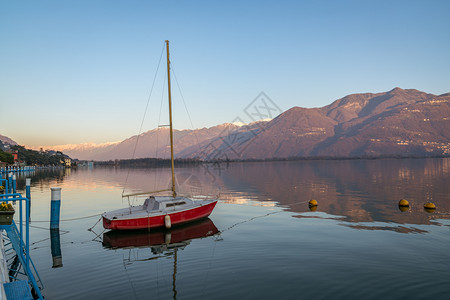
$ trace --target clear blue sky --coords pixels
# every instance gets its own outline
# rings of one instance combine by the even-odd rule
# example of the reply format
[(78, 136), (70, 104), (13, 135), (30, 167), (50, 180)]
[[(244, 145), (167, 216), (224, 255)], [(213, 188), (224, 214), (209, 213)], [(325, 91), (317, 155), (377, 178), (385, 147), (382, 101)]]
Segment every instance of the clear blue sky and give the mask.
[[(137, 134), (165, 39), (170, 40), (172, 64), (195, 128), (230, 122), (239, 117), (245, 121), (243, 109), (263, 90), (283, 111), (294, 106), (321, 107), (350, 93), (387, 91), (395, 87), (412, 88), (435, 94), (450, 92), (450, 1), (158, 1), (30, 1), (0, 0), (0, 134), (5, 135), (24, 145), (51, 145), (73, 143), (118, 141)], [(143, 131), (154, 128), (157, 123), (164, 79), (157, 79)], [(188, 130), (191, 126), (174, 81), (175, 128)]]

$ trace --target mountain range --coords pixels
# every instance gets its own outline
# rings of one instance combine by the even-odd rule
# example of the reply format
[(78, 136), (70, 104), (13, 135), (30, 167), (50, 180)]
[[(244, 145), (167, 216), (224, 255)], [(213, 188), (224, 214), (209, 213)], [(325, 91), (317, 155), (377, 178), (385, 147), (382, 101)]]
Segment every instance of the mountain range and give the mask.
[[(310, 157), (369, 157), (392, 156), (429, 156), (450, 154), (450, 94), (435, 95), (412, 89), (395, 88), (389, 92), (352, 94), (337, 100), (326, 106), (318, 108), (293, 107), (269, 121), (261, 121), (243, 125), (227, 123), (208, 128), (189, 130), (174, 130), (174, 146), (175, 158), (199, 158), (204, 160), (223, 159), (280, 159)], [(50, 148), (64, 152), (73, 158), (95, 160), (107, 160), (152, 157), (160, 157), (167, 158), (170, 154), (168, 144), (168, 128), (158, 128), (129, 138), (123, 141), (98, 145), (93, 144), (65, 145)]]
[(243, 152), (243, 156), (247, 159), (281, 158), (294, 157), (348, 157), (411, 156), (445, 155), (450, 153), (450, 120), (449, 93), (438, 96), (411, 89), (407, 90), (396, 88), (388, 92), (374, 94), (370, 93), (349, 95), (321, 108), (305, 108), (295, 107), (283, 113), (267, 124), (264, 129)]
[(0, 142), (1, 142), (5, 144), (13, 145), (17, 145), (17, 143), (15, 141), (8, 137), (1, 135), (0, 136)]

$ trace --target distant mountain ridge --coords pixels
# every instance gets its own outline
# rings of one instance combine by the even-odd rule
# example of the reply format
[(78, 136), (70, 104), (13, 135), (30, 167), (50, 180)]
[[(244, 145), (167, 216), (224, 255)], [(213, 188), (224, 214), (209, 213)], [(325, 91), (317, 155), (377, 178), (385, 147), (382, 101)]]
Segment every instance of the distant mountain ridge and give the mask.
[[(361, 157), (450, 155), (450, 93), (438, 96), (411, 89), (395, 88), (389, 92), (353, 94), (341, 98), (326, 106), (318, 108), (293, 107), (271, 120), (242, 125), (228, 123), (212, 127), (192, 130), (174, 130), (174, 155), (179, 158), (197, 158), (205, 160), (224, 159), (280, 159), (306, 157)], [(167, 127), (148, 131), (120, 142), (101, 145), (83, 145), (67, 147), (62, 146), (58, 149), (74, 158), (100, 160), (129, 159), (135, 153), (134, 158), (155, 157), (169, 158), (168, 138)]]
[(407, 90), (396, 88), (388, 92), (373, 94), (353, 94), (335, 101), (331, 104), (320, 108), (312, 108), (308, 109), (295, 107), (283, 113), (267, 124), (266, 129), (260, 133), (241, 155), (246, 159), (254, 159), (325, 156), (330, 157), (356, 157), (367, 156), (371, 157), (397, 155), (402, 156), (421, 156), (450, 154), (450, 109), (449, 105), (450, 93), (438, 96), (411, 89)]
[(50, 148), (51, 150), (64, 152), (72, 158), (78, 158), (90, 160), (92, 156), (98, 155), (107, 151), (111, 148), (120, 143), (121, 142), (111, 142), (107, 143), (103, 143), (99, 144), (93, 143), (69, 144), (62, 145), (46, 146), (40, 146), (36, 147), (30, 146), (26, 148), (39, 151), (41, 148), (45, 150)]
[[(108, 160), (121, 159), (142, 158), (151, 157), (166, 158), (170, 158), (169, 137), (169, 128), (161, 128), (150, 130), (137, 136), (133, 136), (121, 142), (104, 149), (90, 156), (89, 159), (98, 160)], [(225, 123), (217, 126), (192, 130), (174, 130), (174, 153), (175, 157), (180, 158), (192, 157), (194, 153), (200, 155), (202, 151), (212, 140), (222, 138), (228, 135), (229, 132), (249, 132), (250, 128), (256, 126), (255, 124), (244, 125), (240, 124)], [(70, 153), (69, 149), (64, 151)]]
[(8, 137), (1, 135), (0, 136), (0, 140), (3, 144), (16, 145), (18, 144), (15, 141)]

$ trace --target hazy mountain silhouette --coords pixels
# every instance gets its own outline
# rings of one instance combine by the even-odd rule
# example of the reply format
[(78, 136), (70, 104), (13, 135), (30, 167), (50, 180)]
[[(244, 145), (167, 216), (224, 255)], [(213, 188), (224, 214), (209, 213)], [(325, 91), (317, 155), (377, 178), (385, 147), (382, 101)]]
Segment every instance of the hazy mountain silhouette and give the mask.
[(18, 144), (15, 141), (8, 137), (1, 135), (0, 136), (0, 140), (3, 144), (16, 145)]
[[(450, 153), (450, 93), (438, 96), (411, 89), (395, 88), (391, 91), (379, 93), (352, 94), (337, 100), (329, 105), (318, 108), (309, 108), (293, 107), (271, 120), (251, 123), (243, 126), (229, 123), (195, 130), (174, 130), (174, 148), (175, 156), (181, 158), (199, 158), (204, 160), (223, 159), (265, 159), (311, 157), (349, 157), (412, 156), (446, 155)], [(151, 130), (118, 143), (113, 143), (99, 147), (73, 147), (69, 150), (60, 145), (59, 150), (75, 158), (101, 160), (126, 159), (133, 157), (133, 152), (135, 158), (156, 157), (168, 158), (170, 154), (168, 145), (169, 137), (167, 127)]]
[(245, 150), (240, 153), (240, 157), (234, 157), (233, 145), (224, 153), (228, 158), (256, 159), (306, 157), (352, 157), (369, 156), (373, 157), (382, 156), (420, 156), (450, 154), (450, 109), (449, 105), (450, 93), (438, 96), (414, 90), (405, 90), (396, 88), (388, 92), (373, 94), (353, 94), (338, 100), (327, 106), (320, 108), (308, 108), (293, 107), (266, 124), (263, 130), (249, 142)]

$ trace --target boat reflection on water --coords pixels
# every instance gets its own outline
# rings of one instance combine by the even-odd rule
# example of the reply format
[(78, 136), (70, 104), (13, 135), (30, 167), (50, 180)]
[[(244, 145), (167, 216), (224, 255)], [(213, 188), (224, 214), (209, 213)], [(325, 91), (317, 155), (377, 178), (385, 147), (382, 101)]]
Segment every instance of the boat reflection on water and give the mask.
[(128, 248), (151, 247), (154, 254), (159, 253), (188, 245), (193, 239), (203, 238), (216, 235), (219, 231), (211, 220), (208, 218), (203, 220), (185, 225), (183, 226), (175, 227), (169, 230), (165, 229), (154, 229), (149, 232), (147, 230), (131, 231), (110, 231), (103, 234), (103, 240), (102, 244), (106, 248), (116, 249), (121, 248)]
[[(211, 220), (208, 218), (203, 220), (176, 227), (169, 230), (165, 229), (153, 229), (150, 233), (146, 230), (132, 231), (110, 231), (103, 234), (103, 241), (102, 243), (105, 248), (114, 249), (150, 248), (152, 253), (156, 255), (164, 253), (173, 257), (172, 287), (173, 299), (177, 300), (177, 289), (176, 285), (177, 269), (177, 251), (189, 245), (192, 240), (204, 238), (216, 235), (219, 231)], [(143, 259), (146, 261), (152, 259)], [(132, 263), (131, 259), (128, 263)]]

